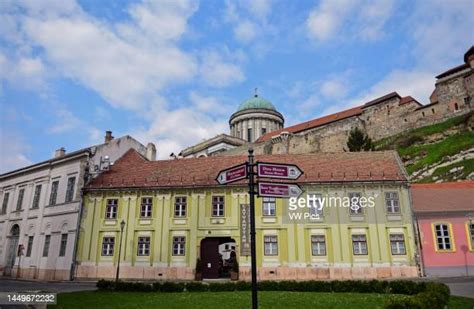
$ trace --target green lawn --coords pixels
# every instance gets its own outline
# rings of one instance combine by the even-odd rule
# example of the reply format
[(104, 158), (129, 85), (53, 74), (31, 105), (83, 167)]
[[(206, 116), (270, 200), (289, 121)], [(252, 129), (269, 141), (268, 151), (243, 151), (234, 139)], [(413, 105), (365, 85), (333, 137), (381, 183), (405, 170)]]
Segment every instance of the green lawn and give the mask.
[[(113, 308), (203, 308), (209, 309), (216, 308), (251, 308), (251, 292), (232, 292), (172, 293), (104, 292), (80, 292), (60, 294), (58, 298), (58, 305), (51, 308), (85, 308), (89, 309), (98, 308), (102, 309)], [(276, 292), (264, 291), (259, 293), (259, 308), (349, 308), (353, 309), (360, 308), (383, 308), (389, 295), (385, 294), (326, 293), (298, 292)], [(455, 297), (451, 297), (450, 308), (474, 308), (474, 299)]]

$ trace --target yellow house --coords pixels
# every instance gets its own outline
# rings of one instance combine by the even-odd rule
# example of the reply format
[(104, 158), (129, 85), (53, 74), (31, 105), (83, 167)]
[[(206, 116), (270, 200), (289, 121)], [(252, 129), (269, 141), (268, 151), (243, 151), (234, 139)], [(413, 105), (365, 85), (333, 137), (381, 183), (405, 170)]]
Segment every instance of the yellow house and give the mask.
[[(198, 258), (203, 278), (227, 277), (234, 261), (238, 260), (240, 279), (250, 279), (250, 263), (248, 211), (249, 195), (245, 181), (222, 186), (214, 180), (220, 170), (245, 162), (246, 156), (226, 156), (156, 161), (149, 161), (134, 151), (128, 151), (111, 169), (94, 180), (84, 191), (84, 206), (79, 240), (76, 278), (115, 278), (120, 255), (120, 278), (146, 279), (193, 280)], [(298, 200), (260, 198), (256, 199), (257, 261), (259, 279), (323, 279), (412, 277), (417, 276), (416, 250), (411, 207), (406, 175), (396, 152), (364, 152), (360, 153), (319, 153), (313, 154), (256, 156), (257, 161), (296, 164), (305, 172), (298, 181), (303, 190), (301, 205)]]

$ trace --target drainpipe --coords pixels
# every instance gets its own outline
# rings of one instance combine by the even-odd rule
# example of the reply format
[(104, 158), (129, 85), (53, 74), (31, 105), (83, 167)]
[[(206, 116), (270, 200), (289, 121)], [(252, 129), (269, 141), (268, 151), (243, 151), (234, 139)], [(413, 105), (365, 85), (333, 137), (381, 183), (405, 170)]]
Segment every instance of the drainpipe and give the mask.
[(86, 168), (84, 174), (84, 182), (83, 187), (80, 192), (80, 202), (78, 218), (76, 225), (76, 232), (74, 244), (72, 260), (69, 277), (70, 281), (73, 281), (75, 277), (75, 273), (77, 268), (77, 254), (79, 241), (80, 231), (80, 227), (82, 219), (83, 214), (84, 202), (84, 193), (83, 188), (88, 184), (90, 179), (89, 176), (89, 161), (94, 155), (90, 149), (88, 149), (88, 154), (86, 164)]
[(411, 187), (412, 186), (408, 185), (408, 194), (410, 206), (410, 210), (412, 218), (414, 218), (413, 222), (413, 226), (416, 246), (416, 254), (417, 254), (419, 258), (418, 257), (417, 259), (415, 255), (415, 261), (419, 270), (420, 276), (425, 278), (424, 264), (422, 250), (421, 237), (419, 229), (418, 219), (415, 214), (413, 209), (412, 196)]

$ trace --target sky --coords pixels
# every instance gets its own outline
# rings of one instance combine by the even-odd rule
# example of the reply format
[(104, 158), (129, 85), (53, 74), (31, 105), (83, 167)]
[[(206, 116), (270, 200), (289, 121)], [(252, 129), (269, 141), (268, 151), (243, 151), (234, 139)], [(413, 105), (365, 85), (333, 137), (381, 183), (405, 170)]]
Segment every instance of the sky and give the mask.
[(184, 0), (129, 1), (63, 0), (0, 0), (0, 173), (52, 158), (53, 151), (63, 146), (68, 152), (103, 142), (105, 130), (112, 130), (115, 137), (129, 134), (144, 144), (156, 143), (159, 158), (167, 158), (169, 154), (221, 133), (228, 133), (228, 119), (242, 101), (252, 96), (256, 87), (260, 96), (270, 100), (285, 117), (285, 125), (290, 125), (358, 105), (395, 90), (402, 96), (410, 95), (425, 104), (434, 88), (436, 75), (463, 62), (463, 54), (474, 42), (474, 0), (431, 1), (359, 0), (284, 1), (276, 0), (227, 1), (223, 0), (188, 1)]

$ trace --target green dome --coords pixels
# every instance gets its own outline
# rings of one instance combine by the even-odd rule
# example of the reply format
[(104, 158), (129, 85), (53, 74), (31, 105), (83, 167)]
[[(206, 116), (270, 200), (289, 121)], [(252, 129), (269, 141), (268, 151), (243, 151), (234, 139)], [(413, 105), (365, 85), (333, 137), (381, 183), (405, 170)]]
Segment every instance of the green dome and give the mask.
[(269, 101), (257, 95), (254, 96), (242, 102), (237, 110), (237, 112), (249, 109), (267, 109), (276, 111), (276, 109), (274, 105)]

